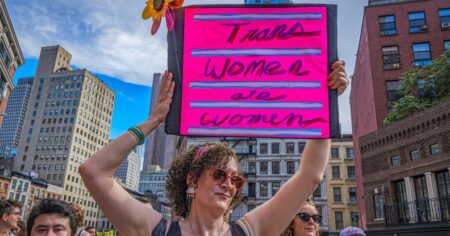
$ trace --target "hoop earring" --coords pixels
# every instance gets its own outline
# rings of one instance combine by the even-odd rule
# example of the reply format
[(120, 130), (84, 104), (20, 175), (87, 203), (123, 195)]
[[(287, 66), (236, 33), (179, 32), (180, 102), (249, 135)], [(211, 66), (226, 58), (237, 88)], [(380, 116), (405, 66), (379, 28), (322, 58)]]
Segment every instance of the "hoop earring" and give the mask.
[(188, 214), (191, 208), (193, 198), (195, 194), (195, 189), (193, 187), (189, 187), (186, 191), (186, 204)]

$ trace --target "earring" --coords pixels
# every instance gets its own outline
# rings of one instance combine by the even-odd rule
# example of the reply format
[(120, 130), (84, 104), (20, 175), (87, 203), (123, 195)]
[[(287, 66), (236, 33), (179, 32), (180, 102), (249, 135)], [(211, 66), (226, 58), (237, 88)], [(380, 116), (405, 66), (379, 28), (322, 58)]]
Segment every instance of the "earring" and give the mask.
[(187, 212), (189, 212), (191, 208), (193, 198), (195, 194), (195, 189), (193, 187), (189, 187), (186, 191), (186, 196)]

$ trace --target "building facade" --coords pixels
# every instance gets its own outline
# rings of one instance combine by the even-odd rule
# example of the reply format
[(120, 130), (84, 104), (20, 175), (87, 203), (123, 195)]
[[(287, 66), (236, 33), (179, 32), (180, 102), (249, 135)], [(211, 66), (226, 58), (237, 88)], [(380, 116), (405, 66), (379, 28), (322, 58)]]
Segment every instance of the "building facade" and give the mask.
[(383, 235), (395, 233), (402, 235), (447, 235), (450, 230), (450, 181), (449, 177), (450, 167), (450, 101), (415, 114), (401, 121), (362, 137), (361, 142), (362, 164), (364, 176), (364, 187), (368, 229)]
[(355, 161), (357, 178), (358, 204), (361, 226), (366, 227), (365, 199), (363, 188), (363, 175), (361, 165), (361, 157), (359, 140), (362, 136), (382, 128), (384, 119), (393, 103), (399, 99), (399, 90), (400, 86), (399, 77), (404, 71), (417, 67), (430, 64), (432, 59), (441, 55), (450, 44), (450, 0), (369, 0), (369, 5), (365, 8), (355, 68), (350, 98), (352, 121), (353, 139), (355, 147)]
[(24, 64), (24, 58), (18, 41), (10, 18), (5, 4), (4, 0), (0, 0), (0, 69), (0, 126), (3, 124), (4, 117), (8, 115), (5, 111), (9, 96), (11, 92), (14, 87), (13, 79), (15, 72), (20, 66)]
[(79, 204), (85, 209), (85, 218), (88, 226), (94, 225), (97, 212), (97, 206), (87, 190), (78, 172), (78, 166), (99, 149), (107, 144), (110, 130), (115, 94), (110, 88), (86, 69), (74, 70), (70, 67), (71, 54), (59, 46), (42, 47), (29, 103), (13, 169), (20, 172), (35, 172), (49, 183), (63, 188), (63, 200)]
[(119, 178), (124, 183), (126, 187), (132, 190), (137, 191), (139, 187), (140, 170), (140, 166), (142, 157), (142, 146), (137, 146), (129, 153), (127, 157), (120, 165), (117, 169), (115, 173), (115, 176)]
[(326, 169), (326, 174), (327, 192), (326, 197), (328, 205), (328, 212), (329, 232), (339, 233), (339, 231), (348, 226), (359, 226), (359, 217), (357, 205), (356, 186), (355, 161), (353, 153), (353, 143), (351, 135), (343, 135), (342, 138), (332, 140), (330, 156), (330, 160)]
[[(177, 154), (180, 150), (181, 146), (180, 145), (183, 141), (184, 138), (179, 136), (175, 135), (166, 134), (164, 130), (164, 123), (162, 123), (157, 129), (147, 136), (146, 141), (146, 147), (144, 155), (143, 169), (145, 170), (151, 165), (159, 165), (161, 168), (166, 169), (170, 168), (173, 159)], [(153, 77), (152, 91), (150, 109), (150, 115), (157, 102), (161, 85), (162, 79), (162, 75), (159, 73), (155, 73)]]
[(22, 78), (18, 80), (18, 84), (12, 91), (7, 103), (6, 112), (8, 114), (0, 128), (0, 162), (5, 159), (10, 159), (14, 157), (19, 141), (20, 136), (22, 129), (31, 93), (34, 78), (33, 77), (29, 78)]

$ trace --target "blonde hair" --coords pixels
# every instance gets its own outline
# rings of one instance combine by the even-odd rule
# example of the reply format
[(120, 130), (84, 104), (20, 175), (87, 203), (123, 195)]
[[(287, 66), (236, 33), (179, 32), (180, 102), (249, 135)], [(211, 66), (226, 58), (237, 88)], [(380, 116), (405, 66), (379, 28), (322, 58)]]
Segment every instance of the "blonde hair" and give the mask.
[[(281, 235), (282, 236), (293, 236), (295, 235), (294, 228), (294, 218), (289, 225), (284, 231)], [(306, 199), (304, 203), (303, 203), (301, 207), (308, 205), (314, 207), (314, 208), (317, 212), (318, 210), (316, 206), (316, 205), (312, 199)], [(319, 236), (319, 227), (316, 232), (316, 236)]]

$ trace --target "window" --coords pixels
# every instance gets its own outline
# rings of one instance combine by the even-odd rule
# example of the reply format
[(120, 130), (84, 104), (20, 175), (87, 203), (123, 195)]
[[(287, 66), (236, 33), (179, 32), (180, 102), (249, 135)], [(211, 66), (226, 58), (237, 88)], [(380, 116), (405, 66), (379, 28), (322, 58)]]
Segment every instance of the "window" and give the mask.
[(338, 166), (332, 166), (332, 178), (335, 179), (340, 179), (340, 167)]
[(335, 214), (335, 220), (336, 230), (338, 230), (338, 231), (344, 228), (343, 217), (343, 212), (339, 211), (336, 211)]
[(7, 48), (2, 40), (0, 43), (0, 58), (3, 62), (4, 66), (5, 66), (6, 70), (9, 70), (11, 60), (10, 59), (9, 52), (8, 54)]
[(444, 47), (445, 51), (448, 51), (450, 47), (450, 40), (445, 40), (444, 43)]
[(260, 185), (260, 197), (267, 197), (268, 195), (268, 183), (266, 182), (261, 182)]
[(353, 148), (346, 148), (346, 159), (354, 159)]
[(350, 212), (351, 224), (351, 226), (358, 227), (359, 227), (359, 216), (358, 212), (352, 212), (354, 211)]
[(380, 34), (383, 35), (395, 35), (397, 34), (396, 29), (395, 16), (393, 15), (390, 15), (386, 16), (380, 16), (379, 19)]
[(273, 196), (277, 193), (280, 188), (280, 182), (272, 182), (272, 196)]
[(440, 21), (441, 25), (441, 29), (446, 30), (450, 29), (450, 8), (446, 8), (448, 9), (440, 9), (439, 12)]
[(268, 154), (268, 144), (266, 143), (261, 143), (260, 146), (260, 154)]
[(435, 79), (433, 78), (429, 78), (427, 79), (418, 79), (417, 84), (418, 84), (418, 88), (419, 96), (423, 98), (425, 98), (432, 99), (436, 97), (436, 90)]
[(398, 46), (388, 46), (386, 47), (382, 47), (382, 53), (384, 69), (388, 70), (389, 69), (395, 69), (400, 68), (400, 59), (399, 55)]
[(442, 151), (440, 151), (440, 147), (439, 144), (435, 143), (435, 144), (430, 145), (430, 154), (433, 155), (438, 154)]
[(265, 160), (264, 162), (260, 162), (260, 174), (268, 174), (268, 170), (266, 169), (268, 169), (267, 164), (268, 164)]
[(271, 146), (272, 150), (271, 151), (272, 154), (279, 154), (279, 150), (280, 144), (278, 143), (272, 143)]
[(254, 162), (250, 162), (247, 164), (249, 164), (248, 168), (248, 172), (251, 173), (255, 174), (256, 172), (256, 163)]
[(342, 203), (342, 200), (341, 187), (333, 187), (333, 191), (334, 201), (336, 203)]
[(339, 159), (339, 149), (337, 148), (331, 148), (331, 158), (334, 159)]
[(417, 160), (421, 158), (421, 154), (420, 154), (419, 150), (415, 149), (415, 150), (410, 151), (410, 160)]
[(277, 161), (273, 161), (272, 164), (272, 174), (279, 174), (279, 162)]
[(416, 43), (412, 45), (413, 49), (413, 54), (415, 66), (421, 66), (430, 65), (431, 63), (431, 56), (430, 47), (429, 43)]
[(375, 193), (373, 197), (374, 197), (374, 201), (375, 219), (380, 219), (384, 218), (384, 204), (383, 200), (382, 193)]
[(8, 82), (7, 82), (6, 78), (4, 78), (1, 74), (0, 81), (0, 102), (6, 94), (7, 89), (8, 85), (7, 87)]
[(287, 174), (294, 174), (295, 172), (295, 161), (287, 161)]
[(388, 105), (390, 108), (392, 106), (394, 102), (398, 101), (401, 97), (400, 88), (400, 81), (398, 80), (393, 80), (391, 81), (386, 81), (386, 93), (387, 97)]
[(355, 180), (355, 166), (347, 166), (347, 175), (349, 180)]
[(293, 154), (295, 152), (294, 148), (295, 150), (295, 146), (293, 142), (288, 142), (290, 143), (286, 143), (286, 153), (289, 154)]
[[(444, 170), (446, 171), (437, 172), (435, 176), (436, 176), (436, 182), (439, 198), (443, 199), (446, 197), (450, 196), (450, 185), (449, 172), (448, 170)], [(448, 213), (449, 215), (450, 213), (450, 212)], [(450, 211), (450, 210), (446, 210), (449, 211)]]
[(321, 196), (321, 184), (319, 184), (313, 193), (313, 197), (316, 198), (320, 198)]
[(425, 13), (422, 11), (418, 12), (408, 13), (409, 25), (409, 32), (414, 33), (418, 32), (427, 31), (428, 30), (428, 26), (426, 24)]
[(357, 198), (356, 187), (350, 187), (348, 188), (349, 198), (349, 203), (356, 204), (357, 202)]
[(396, 155), (398, 156), (394, 156), (390, 158), (391, 162), (391, 166), (393, 167), (398, 166), (401, 164), (400, 156)]
[(304, 142), (300, 142), (298, 143), (299, 153), (303, 153), (304, 149), (306, 144)]

